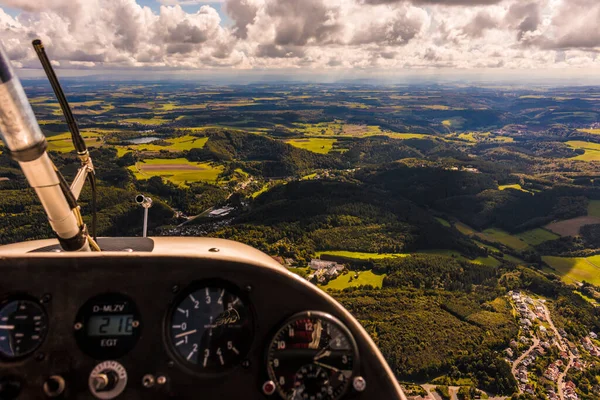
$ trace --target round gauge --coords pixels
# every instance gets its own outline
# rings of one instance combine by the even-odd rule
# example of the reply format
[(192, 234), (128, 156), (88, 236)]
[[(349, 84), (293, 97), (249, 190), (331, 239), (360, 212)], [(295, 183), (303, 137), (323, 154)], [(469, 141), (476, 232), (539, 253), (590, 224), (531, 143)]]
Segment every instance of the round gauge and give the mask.
[(117, 359), (133, 349), (141, 334), (141, 324), (140, 315), (136, 305), (129, 297), (119, 293), (104, 293), (96, 296), (88, 300), (79, 310), (74, 325), (74, 333), (76, 341), (83, 352), (98, 360)]
[(244, 300), (236, 294), (237, 290), (226, 285), (215, 284), (194, 285), (191, 290), (186, 291), (171, 311), (169, 316), (167, 330), (172, 349), (182, 363), (199, 373), (216, 374), (224, 372), (239, 363), (246, 355), (251, 345), (253, 329), (252, 314)]
[(358, 369), (359, 357), (355, 341), (348, 329), (339, 321), (330, 315), (319, 312), (303, 312), (292, 317), (278, 330), (270, 344), (267, 352), (268, 372), (269, 377), (275, 384), (278, 392), (284, 399), (293, 400), (307, 399), (312, 400), (336, 400), (342, 397), (347, 391), (353, 377)]
[(9, 301), (0, 306), (0, 355), (5, 358), (10, 359), (15, 359), (29, 354), (35, 351), (42, 343), (45, 338), (47, 331), (47, 316), (40, 304), (32, 300), (21, 299)]

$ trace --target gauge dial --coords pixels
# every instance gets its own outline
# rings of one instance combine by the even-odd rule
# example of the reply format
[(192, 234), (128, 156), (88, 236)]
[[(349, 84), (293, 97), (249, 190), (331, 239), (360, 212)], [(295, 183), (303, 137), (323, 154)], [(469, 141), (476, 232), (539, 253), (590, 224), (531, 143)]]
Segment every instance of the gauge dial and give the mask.
[(171, 345), (180, 360), (183, 364), (192, 368), (195, 372), (212, 374), (224, 372), (237, 364), (246, 356), (252, 341), (252, 315), (247, 305), (242, 298), (235, 294), (235, 289), (226, 288), (220, 285), (197, 286), (185, 295), (172, 311), (168, 328)]
[(41, 305), (34, 301), (30, 300), (12, 300), (0, 306), (0, 355), (5, 358), (10, 359), (15, 359), (29, 354), (35, 351), (42, 343), (45, 338), (47, 330), (47, 317), (45, 312)]
[(352, 378), (358, 366), (358, 353), (355, 341), (346, 327), (330, 315), (319, 312), (307, 312), (294, 315), (276, 334), (270, 344), (267, 356), (269, 377), (276, 384), (277, 390), (284, 399), (291, 400), (337, 400), (347, 392)]

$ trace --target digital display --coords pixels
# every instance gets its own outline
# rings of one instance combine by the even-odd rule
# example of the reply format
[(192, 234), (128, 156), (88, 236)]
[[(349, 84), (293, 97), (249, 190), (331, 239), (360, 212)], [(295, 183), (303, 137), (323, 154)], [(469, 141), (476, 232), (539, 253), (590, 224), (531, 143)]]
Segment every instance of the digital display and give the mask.
[(131, 314), (125, 314), (121, 315), (100, 315), (91, 317), (88, 322), (88, 336), (129, 336), (133, 334), (133, 329), (132, 324), (135, 317)]

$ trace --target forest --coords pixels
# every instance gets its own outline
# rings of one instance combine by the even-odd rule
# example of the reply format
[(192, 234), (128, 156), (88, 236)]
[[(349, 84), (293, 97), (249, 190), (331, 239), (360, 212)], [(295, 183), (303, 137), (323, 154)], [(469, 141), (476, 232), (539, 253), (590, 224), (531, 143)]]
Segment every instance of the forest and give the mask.
[[(600, 288), (584, 279), (570, 279), (574, 268), (563, 270), (547, 262), (549, 256), (559, 258), (565, 265), (600, 253), (600, 161), (600, 138), (597, 125), (600, 110), (588, 88), (548, 88), (532, 93), (523, 89), (428, 86), (310, 85), (293, 84), (216, 87), (182, 83), (158, 83), (147, 87), (131, 84), (65, 82), (71, 101), (81, 104), (102, 99), (103, 103), (75, 109), (98, 175), (98, 236), (136, 236), (141, 233), (142, 209), (133, 202), (138, 192), (153, 197), (149, 235), (206, 235), (244, 242), (274, 257), (290, 260), (295, 272), (308, 276), (306, 265), (316, 257), (344, 262), (350, 272), (341, 276), (344, 290), (326, 289), (358, 318), (380, 347), (401, 382), (442, 382), (438, 390), (446, 394), (448, 384), (466, 382), (458, 398), (471, 398), (475, 387), (497, 394), (511, 395), (519, 390), (502, 352), (520, 332), (506, 293), (521, 290), (547, 300), (555, 322), (574, 344), (591, 331), (600, 332)], [(13, 160), (0, 147), (0, 244), (52, 237), (41, 206)], [(26, 87), (48, 140), (51, 158), (70, 182), (79, 165), (48, 87), (34, 83)], [(590, 394), (597, 373), (591, 368), (572, 377)], [(91, 224), (91, 194), (87, 186), (79, 200), (86, 223)], [(365, 271), (378, 279), (378, 285), (359, 285), (353, 277)], [(553, 224), (574, 223), (576, 235), (553, 232)], [(225, 217), (210, 217), (211, 211), (228, 205), (233, 210)]]

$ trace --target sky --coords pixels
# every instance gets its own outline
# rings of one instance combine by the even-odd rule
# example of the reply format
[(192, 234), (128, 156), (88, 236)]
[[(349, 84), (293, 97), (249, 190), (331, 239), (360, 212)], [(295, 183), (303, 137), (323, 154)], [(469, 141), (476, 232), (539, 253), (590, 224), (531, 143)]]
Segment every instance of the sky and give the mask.
[(210, 75), (244, 74), (353, 77), (433, 76), (437, 75), (536, 78), (543, 77), (584, 78), (600, 78), (600, 1), (596, 0), (211, 0), (0, 0), (0, 40), (15, 67), (23, 71), (39, 71), (40, 67), (31, 45), (31, 39), (41, 38), (57, 70), (85, 73), (104, 73)]

